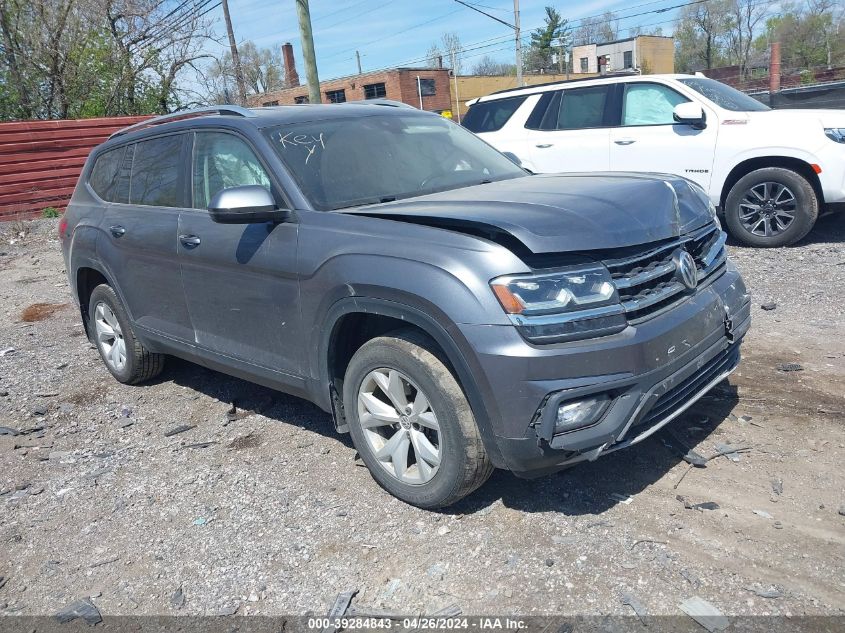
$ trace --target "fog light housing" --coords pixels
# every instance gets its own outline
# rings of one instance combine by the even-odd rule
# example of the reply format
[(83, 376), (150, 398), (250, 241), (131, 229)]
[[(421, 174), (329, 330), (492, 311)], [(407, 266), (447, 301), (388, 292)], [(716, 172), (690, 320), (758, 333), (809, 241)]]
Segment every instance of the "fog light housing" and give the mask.
[(606, 394), (601, 394), (578, 400), (574, 400), (561, 403), (558, 407), (554, 433), (558, 434), (592, 425), (604, 414), (610, 403), (610, 397)]

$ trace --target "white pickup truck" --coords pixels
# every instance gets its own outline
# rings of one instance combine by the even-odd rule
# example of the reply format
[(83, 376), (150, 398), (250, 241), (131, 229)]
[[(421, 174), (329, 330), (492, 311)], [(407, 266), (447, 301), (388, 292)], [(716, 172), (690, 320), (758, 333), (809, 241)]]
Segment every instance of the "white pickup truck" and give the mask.
[(700, 75), (633, 75), (571, 81), (503, 91), (473, 100), (462, 124), (503, 152), (515, 155), (526, 169), (536, 173), (599, 171), (650, 172), (678, 174), (699, 184), (722, 213), (731, 236), (749, 245), (765, 247), (782, 246), (796, 242), (809, 232), (821, 211), (845, 210), (845, 110), (772, 110), (744, 93)]

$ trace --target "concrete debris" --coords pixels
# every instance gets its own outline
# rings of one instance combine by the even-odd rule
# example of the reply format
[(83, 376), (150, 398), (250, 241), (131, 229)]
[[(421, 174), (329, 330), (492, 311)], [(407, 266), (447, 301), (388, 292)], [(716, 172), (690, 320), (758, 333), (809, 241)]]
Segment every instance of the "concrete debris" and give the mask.
[(723, 455), (731, 461), (736, 462), (740, 461), (739, 453), (749, 452), (751, 447), (749, 446), (733, 446), (729, 444), (721, 443), (715, 443), (714, 447), (716, 451), (716, 453), (708, 458), (708, 461)]
[(844, 504), (840, 506), (838, 510), (838, 514), (842, 516), (845, 516), (845, 504)]
[(76, 619), (83, 619), (87, 625), (92, 626), (102, 622), (102, 618), (99, 611), (89, 598), (83, 598), (67, 606), (61, 610), (55, 615), (55, 619), (60, 623), (64, 624), (72, 621)]
[(182, 585), (180, 585), (176, 591), (172, 595), (170, 599), (170, 604), (172, 608), (176, 609), (180, 609), (184, 606), (186, 601), (185, 596)]
[(34, 407), (32, 411), (32, 415), (38, 417), (43, 417), (48, 413), (49, 409), (47, 405), (43, 404)]
[(234, 605), (230, 605), (223, 607), (217, 611), (217, 616), (231, 616), (235, 615), (238, 611), (241, 606), (236, 604)]
[(609, 497), (621, 503), (627, 505), (633, 502), (633, 497), (629, 495), (625, 495), (617, 493), (610, 493)]
[(781, 495), (783, 492), (783, 479), (776, 478), (771, 480), (771, 484), (774, 495)]
[(709, 510), (716, 510), (721, 508), (717, 502), (710, 501), (694, 504), (689, 501), (684, 495), (677, 495), (676, 499), (682, 502), (685, 509), (692, 509), (700, 511)]
[(803, 371), (803, 366), (798, 363), (789, 362), (779, 364), (776, 369), (782, 372), (794, 372)]
[(699, 597), (695, 596), (686, 600), (679, 605), (680, 609), (707, 630), (711, 632), (724, 630), (728, 628), (730, 622), (715, 606)]
[(648, 611), (641, 601), (631, 594), (629, 593), (622, 593), (620, 597), (622, 604), (630, 607), (642, 622), (645, 624), (645, 619), (648, 615)]
[(439, 528), (438, 527), (437, 534), (439, 536), (444, 536), (450, 533), (451, 529), (447, 526), (444, 525)]
[(766, 519), (772, 519), (775, 517), (769, 513), (763, 510), (753, 510), (754, 514)]
[(219, 443), (215, 441), (207, 441), (203, 442), (188, 444), (184, 445), (183, 448), (188, 449), (202, 449)]
[(761, 309), (765, 311), (772, 311), (776, 309), (777, 305), (775, 302), (768, 302), (770, 303), (765, 303), (760, 306)]
[(773, 587), (768, 589), (762, 589), (758, 587), (746, 587), (746, 591), (747, 590), (755, 594), (756, 596), (767, 599), (775, 599), (783, 597), (783, 593), (779, 590)]
[(20, 433), (18, 430), (13, 428), (4, 426), (0, 426), (0, 435), (5, 435), (16, 436)]
[(164, 435), (166, 437), (170, 437), (190, 430), (196, 427), (196, 425), (179, 425), (165, 432)]
[(8, 347), (0, 351), (0, 357), (2, 357), (13, 354), (17, 351), (14, 347)]
[[(347, 611), (354, 596), (358, 593), (357, 589), (339, 593), (332, 606), (329, 610), (326, 617), (330, 621), (343, 617)], [(334, 633), (338, 630), (333, 624), (323, 629), (323, 633)]]

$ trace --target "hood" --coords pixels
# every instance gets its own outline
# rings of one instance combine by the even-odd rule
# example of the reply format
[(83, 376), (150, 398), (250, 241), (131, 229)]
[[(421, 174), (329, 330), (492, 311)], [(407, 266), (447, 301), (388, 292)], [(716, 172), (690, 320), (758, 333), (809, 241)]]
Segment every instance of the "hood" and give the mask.
[(431, 194), (399, 201), (342, 210), (347, 213), (425, 224), (447, 229), (503, 234), (517, 240), (533, 253), (557, 253), (628, 247), (676, 237), (712, 221), (705, 193), (682, 177), (669, 175), (616, 173), (592, 173), (588, 174), (543, 175), (528, 176)]
[(845, 127), (845, 110), (839, 109), (776, 109), (774, 110), (742, 113), (751, 121), (763, 123), (780, 128), (799, 122), (818, 121), (821, 126), (826, 128), (835, 127)]

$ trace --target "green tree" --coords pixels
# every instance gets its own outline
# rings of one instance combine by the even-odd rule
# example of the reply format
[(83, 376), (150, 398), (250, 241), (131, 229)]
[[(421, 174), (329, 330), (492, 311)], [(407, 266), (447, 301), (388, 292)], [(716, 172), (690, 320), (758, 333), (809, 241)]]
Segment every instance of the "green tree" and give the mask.
[(531, 32), (531, 38), (526, 57), (528, 70), (545, 71), (553, 69), (553, 55), (559, 48), (559, 40), (564, 40), (564, 47), (568, 47), (568, 22), (553, 6), (545, 6), (545, 25)]

